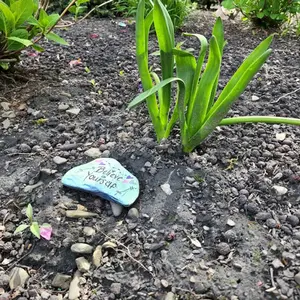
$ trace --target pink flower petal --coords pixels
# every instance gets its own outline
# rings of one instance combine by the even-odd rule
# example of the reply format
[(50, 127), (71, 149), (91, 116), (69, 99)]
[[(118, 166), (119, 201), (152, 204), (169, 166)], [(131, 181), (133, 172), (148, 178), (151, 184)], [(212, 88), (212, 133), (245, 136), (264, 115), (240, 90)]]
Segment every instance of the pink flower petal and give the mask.
[(76, 59), (78, 60), (73, 60), (69, 62), (69, 65), (72, 67), (79, 65), (81, 65), (82, 64), (81, 59)]
[(41, 227), (40, 230), (40, 234), (44, 239), (49, 240), (51, 239), (52, 232), (52, 228), (50, 227)]
[(94, 39), (99, 37), (99, 35), (95, 33), (91, 33), (93, 34), (90, 34), (90, 38)]

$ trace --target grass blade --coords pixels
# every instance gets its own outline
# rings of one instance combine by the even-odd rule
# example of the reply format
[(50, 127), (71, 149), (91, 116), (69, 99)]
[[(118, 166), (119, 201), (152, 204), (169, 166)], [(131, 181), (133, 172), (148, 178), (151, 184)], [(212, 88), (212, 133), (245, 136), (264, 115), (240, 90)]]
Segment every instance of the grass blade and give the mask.
[[(149, 71), (148, 60), (148, 43), (149, 33), (151, 26), (153, 22), (153, 12), (152, 10), (145, 19), (145, 0), (140, 0), (137, 10), (136, 17), (136, 51), (137, 63), (140, 76), (142, 82), (143, 88), (146, 91), (153, 87), (152, 79)], [(150, 117), (152, 121), (158, 140), (162, 139), (163, 137), (164, 130), (161, 124), (159, 115), (159, 111), (155, 94), (153, 94), (148, 97), (147, 101), (147, 105)]]
[(201, 127), (205, 120), (212, 90), (214, 86), (214, 83), (218, 75), (220, 60), (221, 60), (220, 53), (216, 39), (213, 35), (210, 41), (210, 48), (208, 60), (205, 70), (198, 85), (197, 92), (194, 102), (189, 104), (188, 111), (188, 115), (191, 115), (191, 117), (188, 124), (189, 128), (189, 133), (192, 137)]
[[(159, 45), (160, 50), (160, 54), (162, 74), (162, 79), (164, 80), (173, 77), (174, 59), (172, 51), (175, 45), (174, 36), (174, 28), (171, 20), (167, 10), (160, 0), (155, 0), (154, 3), (153, 17), (155, 29)], [(164, 86), (162, 93), (163, 96), (161, 100), (159, 109), (160, 111), (160, 120), (164, 129), (168, 122), (170, 105), (171, 99), (171, 84)]]
[[(216, 105), (218, 106), (224, 99), (235, 87), (244, 73), (252, 64), (255, 60), (268, 50), (273, 38), (273, 34), (259, 44), (256, 48), (245, 60), (232, 77), (223, 90), (217, 100), (215, 104)], [(214, 108), (214, 106), (213, 106), (207, 117), (211, 115)]]

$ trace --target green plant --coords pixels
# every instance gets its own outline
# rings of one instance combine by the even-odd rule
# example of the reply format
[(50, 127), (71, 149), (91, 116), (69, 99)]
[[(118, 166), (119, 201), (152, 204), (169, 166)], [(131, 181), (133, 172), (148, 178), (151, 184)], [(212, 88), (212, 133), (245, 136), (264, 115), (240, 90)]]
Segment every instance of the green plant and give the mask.
[[(249, 82), (258, 71), (271, 53), (270, 46), (273, 36), (267, 38), (247, 57), (215, 100), (218, 85), (223, 49), (226, 43), (224, 39), (223, 25), (220, 17), (216, 21), (209, 44), (204, 36), (197, 34), (183, 34), (187, 36), (197, 37), (201, 44), (198, 60), (189, 52), (181, 49), (181, 43), (175, 47), (174, 28), (169, 15), (166, 9), (160, 0), (154, 0), (154, 7), (145, 18), (145, 0), (140, 0), (136, 20), (136, 53), (138, 67), (143, 87), (145, 91), (139, 95), (128, 105), (130, 109), (146, 100), (149, 112), (157, 137), (158, 141), (168, 137), (175, 122), (179, 119), (182, 146), (185, 152), (190, 152), (212, 133), (217, 126), (249, 122), (282, 123), (300, 125), (300, 120), (296, 119), (264, 116), (248, 116), (228, 118), (224, 119), (234, 101), (240, 96)], [(160, 50), (162, 82), (156, 72), (150, 71), (148, 59), (148, 47), (149, 31), (153, 21)], [(171, 103), (172, 94), (171, 87), (172, 82), (177, 82), (178, 88), (173, 111)], [(207, 48), (209, 48), (209, 56), (203, 69)], [(176, 63), (176, 73), (177, 77), (173, 77), (174, 59)]]
[(78, 19), (78, 16), (85, 12), (88, 8), (88, 6), (83, 4), (89, 3), (88, 2), (91, 0), (77, 0), (74, 5), (72, 5), (69, 9), (69, 13), (70, 11), (73, 15), (74, 14), (75, 21), (79, 20)]
[(31, 205), (32, 204), (28, 204), (26, 211), (26, 215), (28, 219), (28, 224), (22, 224), (17, 227), (14, 233), (15, 234), (22, 232), (27, 229), (29, 228), (32, 234), (38, 238), (39, 240), (41, 236), (42, 236), (47, 239), (50, 239), (51, 234), (52, 230), (51, 225), (46, 223), (39, 225), (38, 222), (34, 221), (33, 218), (33, 209)]
[(43, 51), (43, 48), (37, 44), (40, 39), (44, 37), (50, 40), (65, 45), (69, 45), (66, 41), (52, 31), (53, 28), (61, 17), (57, 14), (47, 14), (43, 7), (39, 7), (39, 0), (8, 0), (4, 1), (0, 0), (0, 68), (7, 69), (14, 63), (18, 61), (19, 59), (20, 52), (26, 48), (31, 46), (37, 51)]
[(251, 20), (256, 24), (261, 25), (267, 27), (277, 27), (289, 20), (291, 16), (295, 15), (300, 12), (300, 4), (299, 0), (225, 0), (222, 2), (222, 6), (227, 9), (238, 9), (246, 18)]

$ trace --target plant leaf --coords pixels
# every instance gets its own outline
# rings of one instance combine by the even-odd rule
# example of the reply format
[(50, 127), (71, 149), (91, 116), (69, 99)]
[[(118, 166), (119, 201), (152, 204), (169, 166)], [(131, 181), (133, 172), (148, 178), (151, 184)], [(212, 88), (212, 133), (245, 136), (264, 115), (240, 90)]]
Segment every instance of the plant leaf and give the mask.
[(44, 48), (36, 44), (32, 44), (32, 48), (37, 51), (40, 52), (44, 52), (45, 51)]
[(15, 19), (15, 26), (17, 27), (23, 25), (23, 24), (34, 12), (34, 5), (32, 0), (18, 0), (11, 4), (10, 8), (14, 15)]
[(31, 223), (32, 223), (33, 217), (33, 209), (31, 204), (29, 203), (26, 209), (26, 215), (30, 222)]
[(47, 34), (45, 34), (45, 37), (49, 40), (53, 41), (60, 44), (68, 46), (69, 44), (62, 38), (56, 34), (52, 32), (51, 32)]
[(30, 226), (30, 230), (34, 236), (35, 236), (40, 239), (40, 228), (37, 222), (32, 222), (32, 224)]
[(197, 92), (195, 98), (189, 103), (188, 110), (188, 116), (191, 116), (188, 122), (188, 126), (189, 136), (193, 136), (201, 127), (205, 120), (209, 105), (210, 99), (214, 84), (219, 72), (220, 60), (221, 60), (219, 48), (215, 37), (213, 35), (210, 40), (210, 48), (208, 60), (205, 70), (201, 78), (197, 88)]
[(0, 1), (0, 30), (4, 32), (7, 37), (14, 29), (15, 27), (15, 19), (13, 14), (8, 5), (7, 5), (1, 0)]
[(14, 232), (14, 234), (16, 234), (23, 231), (29, 227), (29, 225), (27, 224), (22, 224), (18, 226)]
[[(155, 29), (159, 45), (161, 62), (162, 76), (163, 80), (173, 77), (174, 60), (173, 53), (173, 48), (175, 47), (174, 34), (174, 27), (171, 19), (166, 7), (162, 4), (160, 0), (155, 0), (154, 3), (153, 17)], [(160, 121), (164, 129), (166, 127), (168, 122), (169, 114), (171, 99), (171, 84), (164, 86), (159, 104)]]
[(10, 36), (6, 39), (17, 42), (25, 46), (26, 47), (28, 47), (33, 44), (30, 40), (21, 38), (14, 36)]

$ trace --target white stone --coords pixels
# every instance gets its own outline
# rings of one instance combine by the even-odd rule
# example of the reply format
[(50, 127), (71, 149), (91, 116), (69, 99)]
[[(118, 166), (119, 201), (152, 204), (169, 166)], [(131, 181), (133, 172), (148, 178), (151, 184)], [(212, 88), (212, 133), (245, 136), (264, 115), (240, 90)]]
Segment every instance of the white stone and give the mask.
[(78, 115), (80, 111), (80, 109), (78, 108), (71, 108), (73, 109), (68, 109), (66, 112), (72, 115)]
[(281, 196), (286, 194), (288, 191), (288, 189), (284, 187), (276, 185), (274, 185), (273, 188), (276, 192), (277, 194)]
[(252, 101), (258, 101), (259, 99), (259, 97), (255, 95), (252, 95), (252, 99), (251, 97)]
[(58, 165), (59, 165), (63, 164), (67, 162), (67, 159), (65, 158), (63, 158), (59, 156), (55, 156), (53, 159), (54, 163)]
[(101, 151), (97, 148), (91, 148), (87, 150), (83, 153), (87, 156), (93, 158), (97, 158), (101, 157)]
[(236, 225), (234, 221), (230, 219), (227, 220), (227, 225), (231, 227), (234, 227)]
[(123, 206), (112, 201), (110, 201), (111, 208), (114, 216), (116, 217), (120, 216), (123, 210)]
[(286, 133), (284, 132), (282, 133), (276, 133), (276, 139), (277, 141), (281, 141), (285, 140), (286, 136)]

